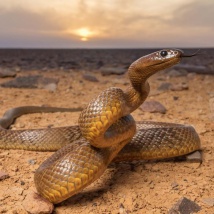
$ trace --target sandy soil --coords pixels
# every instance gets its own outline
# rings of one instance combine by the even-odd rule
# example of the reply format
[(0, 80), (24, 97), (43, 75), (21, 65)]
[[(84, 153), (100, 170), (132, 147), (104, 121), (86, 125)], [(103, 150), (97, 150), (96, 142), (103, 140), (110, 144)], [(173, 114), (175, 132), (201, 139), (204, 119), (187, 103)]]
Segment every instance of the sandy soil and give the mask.
[[(138, 109), (132, 115), (139, 120), (148, 120), (172, 122), (186, 124), (192, 124), (198, 132), (201, 139), (203, 154), (203, 164), (185, 162), (165, 161), (124, 163), (112, 164), (98, 181), (91, 185), (88, 189), (56, 206), (53, 212), (59, 214), (74, 213), (139, 213), (150, 214), (167, 213), (170, 208), (182, 197), (186, 197), (191, 200), (196, 202), (202, 209), (198, 213), (203, 214), (207, 213), (210, 214), (214, 213), (214, 207), (210, 206), (203, 202), (203, 199), (210, 198), (214, 198), (214, 128), (209, 101), (214, 95), (213, 85), (214, 79), (214, 75), (189, 75), (181, 77), (169, 77), (162, 72), (153, 76), (150, 80), (151, 90), (151, 94), (148, 100), (155, 100), (161, 102), (167, 109), (167, 114), (151, 113), (145, 113)], [(57, 90), (53, 93), (43, 89), (13, 89), (1, 88), (0, 101), (1, 105), (0, 116), (8, 109), (12, 107), (24, 105), (45, 105), (67, 107), (83, 107), (95, 96), (101, 91), (111, 86), (115, 86), (125, 88), (128, 81), (126, 75), (120, 76), (102, 76), (98, 73), (93, 73), (100, 81), (96, 83), (85, 80), (82, 77), (83, 72), (74, 72), (70, 73), (61, 71), (53, 73), (47, 71), (43, 75), (49, 77), (56, 77), (60, 79)], [(0, 150), (0, 171), (4, 171), (8, 173), (10, 177), (0, 182), (0, 213), (26, 213), (22, 205), (23, 201), (30, 190), (36, 191), (33, 183), (34, 172), (38, 167), (51, 153), (49, 152), (41, 152), (5, 150)], [(56, 126), (61, 126), (77, 124), (79, 112), (74, 113), (34, 114), (24, 116), (18, 119), (12, 129), (40, 128), (44, 128), (51, 125)], [(156, 93), (158, 87), (164, 82), (169, 82), (173, 84), (184, 82), (188, 84), (189, 89), (181, 91), (168, 91)], [(37, 74), (39, 71), (32, 71), (31, 74)], [(3, 78), (0, 82), (7, 81)]]

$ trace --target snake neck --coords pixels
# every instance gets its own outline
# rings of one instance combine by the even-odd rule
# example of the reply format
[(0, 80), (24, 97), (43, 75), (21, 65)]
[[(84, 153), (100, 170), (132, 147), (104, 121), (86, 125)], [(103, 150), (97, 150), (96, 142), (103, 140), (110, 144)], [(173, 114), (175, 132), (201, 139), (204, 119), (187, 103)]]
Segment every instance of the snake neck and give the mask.
[(144, 102), (147, 97), (149, 93), (150, 89), (149, 83), (146, 81), (140, 86), (136, 88), (131, 85), (131, 86), (126, 89), (125, 93), (125, 97), (127, 102), (128, 110), (129, 112), (133, 112), (135, 110)]
[(153, 68), (146, 66), (146, 64), (144, 62), (145, 58), (142, 57), (131, 64), (128, 70), (128, 74), (131, 85), (127, 89), (125, 92), (125, 94), (127, 101), (127, 105), (129, 106), (130, 112), (134, 111), (136, 109), (144, 102), (148, 95), (150, 90), (150, 88), (149, 84), (147, 80), (150, 76), (157, 72), (157, 70)]
[(149, 55), (148, 56), (142, 57), (137, 60), (131, 64), (128, 70), (128, 74), (131, 85), (125, 92), (126, 99), (127, 101), (128, 109), (131, 112), (138, 108), (145, 100), (149, 94), (150, 88), (149, 84), (147, 80), (148, 78), (160, 70), (164, 69), (165, 68), (170, 66), (168, 65), (154, 66), (150, 66), (150, 61), (153, 60)]

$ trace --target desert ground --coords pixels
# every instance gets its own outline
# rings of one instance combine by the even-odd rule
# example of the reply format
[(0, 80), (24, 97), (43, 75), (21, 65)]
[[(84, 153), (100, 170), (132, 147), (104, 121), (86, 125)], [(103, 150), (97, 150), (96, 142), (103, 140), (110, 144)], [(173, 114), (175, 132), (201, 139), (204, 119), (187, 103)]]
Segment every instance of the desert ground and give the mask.
[[(179, 68), (162, 71), (154, 75), (149, 79), (151, 90), (147, 101), (158, 101), (167, 109), (164, 113), (158, 110), (153, 112), (144, 111), (140, 108), (133, 112), (133, 116), (137, 121), (144, 120), (189, 124), (195, 128), (201, 140), (201, 148), (203, 156), (203, 163), (172, 160), (158, 161), (140, 161), (116, 163), (111, 164), (100, 179), (78, 194), (59, 204), (55, 205), (53, 213), (60, 214), (72, 213), (107, 214), (124, 214), (128, 213), (145, 214), (160, 214), (167, 213), (180, 198), (185, 197), (198, 205), (200, 209), (199, 214), (214, 214), (214, 74), (214, 55), (212, 50), (211, 55), (199, 56), (194, 59), (186, 60), (181, 63), (192, 65), (191, 69)], [(0, 66), (2, 73), (13, 73), (8, 77), (0, 78), (0, 101), (1, 105), (0, 115), (10, 108), (27, 105), (42, 105), (64, 107), (76, 107), (84, 108), (90, 100), (107, 88), (114, 86), (124, 89), (130, 84), (125, 71), (130, 63), (145, 52), (118, 51), (108, 54), (94, 51), (97, 57), (91, 57), (91, 52), (84, 51), (84, 59), (76, 57), (75, 53), (71, 56), (73, 64), (59, 51), (53, 58), (50, 53), (49, 58), (37, 53), (29, 55), (20, 51), (11, 52), (0, 50), (1, 62)], [(53, 152), (46, 152), (0, 149), (0, 172), (7, 175), (0, 180), (0, 213), (27, 214), (26, 203), (34, 203), (28, 199), (28, 195), (36, 191), (34, 184), (34, 172), (44, 160), (50, 156)], [(33, 129), (75, 125), (78, 124), (79, 111), (70, 113), (48, 113), (25, 115), (17, 119), (10, 129)], [(26, 77), (23, 87), (16, 83), (4, 84), (21, 77)], [(56, 64), (58, 58), (65, 59)], [(35, 57), (37, 61), (32, 61)], [(43, 81), (45, 77), (48, 81)]]

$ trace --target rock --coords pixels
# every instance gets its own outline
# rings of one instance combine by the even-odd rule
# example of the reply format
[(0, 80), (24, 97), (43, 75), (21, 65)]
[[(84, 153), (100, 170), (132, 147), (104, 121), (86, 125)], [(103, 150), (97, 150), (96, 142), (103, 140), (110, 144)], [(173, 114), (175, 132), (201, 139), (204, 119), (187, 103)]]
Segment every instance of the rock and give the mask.
[(53, 83), (57, 84), (58, 83), (58, 79), (52, 78), (47, 78), (40, 75), (31, 75), (27, 76), (23, 76), (15, 78), (15, 79), (1, 84), (2, 87), (11, 88), (43, 88), (49, 84)]
[(212, 70), (206, 67), (207, 66), (198, 65), (182, 64), (178, 64), (173, 67), (176, 70), (184, 70), (188, 72), (192, 72), (200, 74), (214, 74), (214, 70)]
[(99, 68), (103, 66), (104, 64), (105, 63), (101, 60), (100, 59), (97, 63), (97, 68)]
[(140, 107), (141, 110), (147, 112), (154, 113), (158, 112), (156, 113), (160, 113), (165, 114), (167, 110), (166, 109), (160, 102), (154, 101), (145, 101)]
[(94, 76), (90, 74), (83, 74), (82, 78), (83, 76), (83, 80), (84, 79), (88, 81), (95, 82), (99, 82), (97, 78)]
[(188, 155), (186, 155), (186, 160), (189, 162), (198, 162), (202, 163), (202, 154), (198, 151), (196, 151)]
[(19, 123), (19, 122), (15, 124), (13, 124), (13, 127), (15, 127), (19, 129), (26, 127), (25, 126), (25, 124), (23, 123)]
[(173, 206), (169, 211), (168, 214), (191, 214), (197, 212), (201, 210), (201, 207), (197, 204), (194, 202), (190, 200), (185, 197), (182, 198), (175, 204)]
[(52, 213), (54, 208), (53, 204), (46, 199), (43, 198), (36, 193), (32, 192), (29, 192), (23, 201), (22, 204), (25, 210), (30, 214), (48, 214)]
[(103, 76), (115, 74), (116, 75), (120, 75), (124, 74), (127, 70), (127, 69), (119, 67), (115, 68), (116, 67), (102, 67), (101, 69), (101, 73)]
[(20, 181), (21, 186), (22, 185), (25, 185), (25, 182), (24, 181)]
[(44, 77), (40, 75), (38, 79), (37, 86), (39, 88), (43, 88), (50, 84), (56, 84), (54, 85), (58, 84), (59, 80), (55, 78), (45, 77)]
[(170, 86), (170, 90), (174, 91), (178, 91), (187, 90), (189, 89), (188, 85), (185, 83), (180, 83), (182, 84), (178, 84), (172, 85)]
[(182, 69), (183, 70), (177, 70), (173, 69), (168, 72), (168, 76), (172, 77), (176, 77), (185, 76), (189, 73), (187, 71)]
[(119, 214), (127, 214), (127, 212), (123, 204), (121, 203), (119, 207)]
[(8, 69), (1, 69), (0, 72), (0, 78), (13, 77), (17, 76), (16, 75), (16, 73), (12, 71), (11, 71)]
[(15, 72), (20, 72), (21, 70), (22, 69), (18, 66), (14, 67), (14, 69)]
[(201, 200), (203, 203), (209, 206), (214, 206), (214, 198), (205, 198)]
[(171, 185), (172, 189), (177, 190), (178, 190), (178, 188), (179, 184), (176, 182), (172, 182)]
[(193, 73), (188, 73), (187, 77), (191, 80), (195, 78), (196, 74), (197, 73), (195, 73), (191, 72)]
[(30, 159), (29, 161), (28, 159), (28, 163), (31, 165), (35, 165), (36, 164), (36, 160), (34, 159)]
[(209, 100), (210, 114), (210, 119), (214, 121), (214, 97), (211, 97)]
[(157, 89), (157, 90), (161, 91), (165, 91), (169, 90), (172, 85), (171, 83), (165, 82), (161, 84)]
[(9, 174), (3, 171), (0, 171), (0, 181), (3, 180), (7, 179), (8, 177), (9, 179)]
[(55, 92), (57, 88), (57, 84), (55, 83), (52, 83), (48, 84), (42, 87), (45, 89), (51, 92)]

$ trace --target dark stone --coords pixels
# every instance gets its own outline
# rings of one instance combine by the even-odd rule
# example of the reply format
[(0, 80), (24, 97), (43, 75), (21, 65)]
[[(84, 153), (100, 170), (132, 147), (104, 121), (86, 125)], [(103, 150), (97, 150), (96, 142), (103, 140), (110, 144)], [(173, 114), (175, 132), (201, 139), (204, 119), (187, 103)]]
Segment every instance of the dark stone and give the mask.
[(168, 72), (168, 76), (173, 77), (187, 76), (188, 72), (186, 70), (182, 69), (183, 70), (177, 70), (173, 69)]
[(118, 68), (112, 67), (104, 67), (101, 69), (101, 73), (103, 76), (115, 74), (116, 75), (120, 75), (124, 74), (127, 70), (125, 68), (117, 67)]
[(13, 77), (17, 76), (16, 75), (16, 73), (12, 71), (11, 71), (8, 69), (1, 69), (0, 72), (0, 78)]
[(47, 85), (51, 83), (58, 83), (58, 80), (53, 78), (47, 78), (40, 75), (31, 75), (29, 76), (23, 76), (15, 78), (15, 79), (1, 84), (2, 87), (11, 88), (42, 88)]
[(165, 114), (167, 110), (166, 109), (160, 102), (154, 101), (145, 101), (140, 107), (141, 110), (146, 112), (155, 113), (160, 113)]
[(100, 59), (97, 63), (97, 68), (99, 68), (103, 66), (104, 66), (104, 62), (101, 60)]
[(201, 210), (201, 207), (197, 204), (194, 202), (190, 200), (185, 197), (182, 198), (175, 204), (173, 206), (169, 211), (168, 214), (188, 214), (195, 213)]
[(23, 181), (20, 182), (21, 185), (25, 185), (25, 182)]
[(179, 99), (179, 97), (177, 96), (173, 96), (173, 100), (175, 100), (175, 101)]
[(82, 78), (83, 76), (83, 80), (84, 79), (88, 81), (95, 82), (99, 82), (97, 78), (94, 76), (90, 74), (83, 74)]
[(184, 64), (178, 64), (173, 67), (173, 68), (177, 70), (185, 70), (187, 72), (192, 72), (200, 74), (214, 74), (214, 70), (211, 70), (211, 69), (207, 67), (202, 65), (198, 65)]
[(172, 85), (171, 83), (165, 82), (166, 83), (162, 83), (158, 88), (159, 91), (165, 91), (169, 90)]

